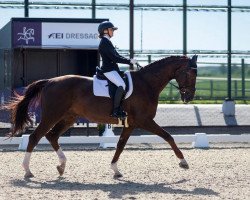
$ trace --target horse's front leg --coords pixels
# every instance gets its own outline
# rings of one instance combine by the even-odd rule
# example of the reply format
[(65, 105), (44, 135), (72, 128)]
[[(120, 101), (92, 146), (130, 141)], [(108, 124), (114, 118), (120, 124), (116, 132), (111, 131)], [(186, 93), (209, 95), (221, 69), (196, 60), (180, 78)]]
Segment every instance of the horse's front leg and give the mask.
[(145, 120), (141, 126), (141, 128), (142, 128), (151, 132), (161, 137), (166, 141), (167, 141), (173, 150), (175, 154), (180, 160), (179, 166), (182, 168), (188, 169), (189, 168), (188, 164), (184, 158), (183, 154), (177, 146), (173, 138), (168, 132), (163, 129), (153, 120)]
[(119, 171), (117, 166), (117, 162), (119, 158), (119, 157), (123, 150), (130, 136), (130, 135), (134, 128), (132, 127), (128, 127), (126, 128), (124, 127), (118, 142), (117, 144), (117, 148), (114, 156), (111, 163), (111, 169), (114, 171), (115, 175), (114, 173), (114, 178), (118, 178), (123, 176), (122, 175)]

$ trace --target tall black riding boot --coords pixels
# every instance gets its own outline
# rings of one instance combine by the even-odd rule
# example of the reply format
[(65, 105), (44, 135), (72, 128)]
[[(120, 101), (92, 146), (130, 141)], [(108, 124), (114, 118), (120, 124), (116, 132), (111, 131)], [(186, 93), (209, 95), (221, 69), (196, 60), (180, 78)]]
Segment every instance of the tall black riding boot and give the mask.
[(126, 113), (125, 112), (121, 110), (121, 106), (120, 106), (122, 98), (123, 98), (125, 92), (123, 88), (123, 86), (122, 88), (121, 86), (117, 88), (114, 98), (113, 111), (111, 115), (113, 117), (120, 118), (124, 118), (126, 117)]

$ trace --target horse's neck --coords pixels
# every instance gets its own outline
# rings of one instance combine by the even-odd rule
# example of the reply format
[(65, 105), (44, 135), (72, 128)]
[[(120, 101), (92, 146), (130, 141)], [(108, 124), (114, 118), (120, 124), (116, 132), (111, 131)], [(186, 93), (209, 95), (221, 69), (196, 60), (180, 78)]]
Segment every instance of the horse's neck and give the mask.
[(164, 64), (164, 66), (152, 66), (148, 68), (143, 70), (142, 73), (143, 79), (150, 85), (153, 90), (154, 91), (159, 94), (165, 87), (168, 83), (173, 77), (175, 72), (178, 68), (178, 65), (176, 65), (173, 63), (167, 63), (169, 64)]

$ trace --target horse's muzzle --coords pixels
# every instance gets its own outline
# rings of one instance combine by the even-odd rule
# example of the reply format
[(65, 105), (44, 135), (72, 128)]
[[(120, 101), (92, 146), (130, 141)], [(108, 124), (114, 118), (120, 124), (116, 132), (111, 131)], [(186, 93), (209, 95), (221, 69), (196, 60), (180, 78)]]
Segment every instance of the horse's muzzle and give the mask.
[(194, 96), (194, 94), (187, 92), (183, 92), (185, 93), (181, 93), (181, 98), (182, 100), (185, 104), (188, 103), (193, 100)]

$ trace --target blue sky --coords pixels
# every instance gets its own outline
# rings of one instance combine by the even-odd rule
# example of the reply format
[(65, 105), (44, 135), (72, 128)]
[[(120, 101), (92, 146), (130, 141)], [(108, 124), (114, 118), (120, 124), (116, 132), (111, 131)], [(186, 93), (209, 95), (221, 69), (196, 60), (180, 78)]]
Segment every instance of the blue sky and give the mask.
[[(181, 50), (183, 41), (182, 36), (182, 11), (145, 11), (135, 10), (135, 49), (154, 50), (158, 49), (167, 50)], [(188, 50), (227, 50), (227, 12), (206, 12), (202, 11), (198, 12), (193, 12), (189, 11), (187, 17), (187, 39), (188, 37), (187, 46)], [(112, 41), (120, 49), (129, 49), (129, 14), (128, 10), (96, 10), (96, 18), (109, 18), (118, 28)], [(250, 12), (232, 12), (232, 50), (250, 50)], [(30, 17), (58, 17), (81, 18), (91, 18), (91, 10), (76, 10), (32, 9), (30, 11)], [(20, 9), (6, 9), (0, 8), (0, 28), (6, 24), (11, 17), (23, 17), (24, 10)], [(187, 0), (188, 5), (227, 5), (227, 0)], [(148, 4), (156, 3), (167, 4), (182, 5), (182, 0), (157, 0), (153, 1), (147, 0), (135, 0), (135, 4), (139, 3)], [(250, 6), (250, 1), (244, 0), (232, 0), (232, 6), (241, 6), (243, 5)], [(96, 3), (128, 3), (128, 0), (96, 0)], [(74, 0), (74, 2), (92, 2), (89, 0)], [(70, 2), (68, 1), (56, 1), (51, 0), (51, 2)]]

